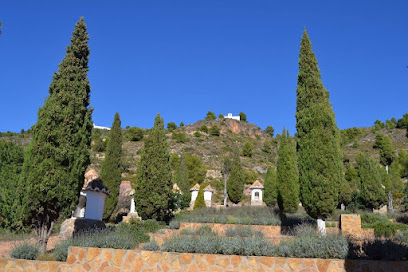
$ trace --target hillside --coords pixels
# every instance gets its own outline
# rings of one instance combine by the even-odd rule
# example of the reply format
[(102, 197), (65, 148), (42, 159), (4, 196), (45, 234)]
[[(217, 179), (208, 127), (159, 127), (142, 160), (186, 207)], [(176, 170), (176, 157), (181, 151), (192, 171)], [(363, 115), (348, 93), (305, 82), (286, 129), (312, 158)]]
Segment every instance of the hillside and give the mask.
[[(204, 182), (212, 184), (214, 188), (221, 190), (222, 184), (220, 171), (224, 157), (230, 156), (234, 149), (241, 153), (241, 162), (246, 174), (248, 184), (257, 179), (263, 180), (268, 167), (275, 166), (277, 159), (277, 148), (279, 140), (279, 135), (272, 138), (260, 128), (248, 122), (243, 122), (227, 119), (217, 119), (210, 121), (199, 121), (193, 124), (178, 128), (172, 132), (167, 133), (170, 153), (185, 154), (192, 154), (200, 158), (207, 173)], [(396, 152), (403, 150), (408, 151), (408, 139), (406, 135), (406, 129), (382, 129), (374, 131), (373, 127), (355, 129), (342, 130), (342, 146), (345, 164), (354, 164), (356, 155), (362, 151), (366, 152), (378, 160), (379, 155), (378, 150), (373, 148), (375, 141), (375, 133), (379, 132), (388, 135), (392, 139)], [(143, 147), (143, 141), (131, 141), (124, 136), (123, 143), (124, 156), (123, 160), (124, 166), (123, 178), (130, 180), (134, 178), (140, 158), (140, 152)], [(11, 141), (24, 146), (28, 145), (31, 139), (30, 132), (22, 134), (2, 133), (0, 140)], [(104, 158), (104, 153), (92, 150), (91, 155), (92, 167), (99, 171), (101, 162)], [(253, 145), (253, 153), (252, 157), (242, 156), (242, 147), (247, 140)], [(220, 128), (220, 136), (214, 136), (199, 130), (204, 126), (210, 129), (214, 125)], [(109, 131), (100, 130), (102, 139), (106, 140)], [(270, 149), (264, 149), (265, 142), (269, 143)], [(128, 129), (123, 129), (123, 135), (127, 135)], [(145, 138), (149, 131), (144, 130)], [(220, 197), (218, 193), (216, 199)]]

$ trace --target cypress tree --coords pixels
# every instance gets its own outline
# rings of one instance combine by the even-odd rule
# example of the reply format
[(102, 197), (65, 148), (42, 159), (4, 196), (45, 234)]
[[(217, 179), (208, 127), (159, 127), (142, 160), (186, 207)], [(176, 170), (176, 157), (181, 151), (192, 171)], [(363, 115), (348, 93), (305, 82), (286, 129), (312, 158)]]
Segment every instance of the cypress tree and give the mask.
[(264, 184), (264, 193), (263, 200), (267, 206), (272, 207), (276, 205), (277, 201), (277, 175), (275, 170), (271, 166), (267, 171)]
[(106, 148), (105, 158), (101, 166), (101, 178), (104, 183), (111, 193), (105, 200), (104, 215), (103, 214), (104, 220), (109, 220), (117, 204), (119, 195), (119, 189), (122, 178), (121, 176), (122, 172), (122, 133), (120, 116), (117, 112), (114, 117), (114, 120), (109, 133), (109, 141)]
[(357, 169), (361, 182), (360, 189), (360, 195), (364, 203), (365, 207), (370, 208), (378, 209), (381, 205), (385, 204), (387, 199), (385, 191), (382, 187), (382, 182), (383, 180), (380, 172), (375, 163), (375, 161), (366, 154), (361, 152), (357, 155), (356, 159), (357, 165)]
[(245, 176), (242, 169), (239, 156), (238, 154), (235, 154), (233, 160), (231, 169), (230, 176), (227, 182), (227, 190), (230, 201), (236, 204), (239, 203), (243, 195), (244, 186), (245, 182)]
[(180, 161), (179, 167), (177, 169), (175, 174), (174, 183), (178, 183), (177, 184), (182, 192), (181, 199), (181, 207), (184, 208), (189, 207), (190, 201), (191, 201), (190, 186), (189, 178), (186, 164), (184, 155), (182, 155)]
[(200, 188), (198, 192), (196, 200), (195, 200), (193, 209), (195, 210), (206, 207), (205, 201), (204, 199), (204, 195), (203, 186), (200, 186)]
[(154, 125), (144, 143), (144, 148), (142, 152), (140, 161), (137, 172), (137, 178), (135, 186), (135, 205), (140, 216), (144, 219), (168, 220), (169, 218), (173, 203), (172, 199), (172, 183), (168, 145), (166, 139), (166, 133), (164, 127), (163, 119), (157, 114)]
[(20, 184), (20, 189), (23, 196), (21, 204), (25, 222), (33, 227), (42, 250), (44, 252), (54, 223), (61, 216), (68, 216), (77, 204), (78, 197), (83, 183), (85, 171), (90, 162), (89, 152), (91, 141), (92, 123), (91, 119), (92, 109), (88, 107), (90, 102), (90, 85), (87, 77), (89, 53), (88, 42), (88, 36), (83, 18), (76, 23), (71, 40), (71, 44), (67, 47), (65, 56), (53, 78), (49, 90), (49, 95), (43, 106), (38, 113), (38, 120), (33, 129), (33, 139), (26, 152)]
[(395, 150), (393, 146), (391, 138), (389, 136), (381, 134), (382, 133), (378, 133), (377, 132), (376, 137), (375, 147), (379, 149), (380, 161), (380, 163), (386, 167), (388, 173), (388, 168), (394, 160), (396, 156), (395, 155)]
[(283, 129), (279, 148), (278, 152), (277, 171), (277, 180), (278, 202), (279, 208), (281, 212), (290, 213), (294, 213), (297, 211), (299, 202), (299, 180), (297, 164), (296, 153), (296, 149), (294, 141), (290, 138), (289, 133)]
[(313, 53), (311, 43), (308, 35), (305, 30), (302, 38), (299, 56), (299, 67), (297, 93), (296, 123), (297, 133), (297, 150), (299, 171), (300, 195), (303, 206), (308, 214), (314, 218), (318, 218), (318, 227), (321, 232), (325, 234), (325, 228), (324, 219), (331, 215), (337, 206), (339, 189), (342, 179), (342, 153), (340, 147), (340, 134), (335, 121), (335, 116), (329, 100), (329, 94), (323, 85), (315, 54)]

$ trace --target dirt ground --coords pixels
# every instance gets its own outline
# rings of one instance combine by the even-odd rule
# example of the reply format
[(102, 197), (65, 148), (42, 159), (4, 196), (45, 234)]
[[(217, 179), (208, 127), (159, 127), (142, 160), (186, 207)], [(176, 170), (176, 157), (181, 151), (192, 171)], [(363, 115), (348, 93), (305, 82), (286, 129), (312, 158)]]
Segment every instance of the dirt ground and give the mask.
[[(0, 258), (9, 258), (11, 252), (14, 248), (16, 246), (22, 243), (26, 242), (35, 244), (35, 238), (31, 238), (29, 239), (14, 241), (0, 241)], [(53, 249), (59, 241), (60, 240), (58, 236), (59, 235), (54, 235), (52, 236), (51, 236), (47, 245), (47, 251)]]

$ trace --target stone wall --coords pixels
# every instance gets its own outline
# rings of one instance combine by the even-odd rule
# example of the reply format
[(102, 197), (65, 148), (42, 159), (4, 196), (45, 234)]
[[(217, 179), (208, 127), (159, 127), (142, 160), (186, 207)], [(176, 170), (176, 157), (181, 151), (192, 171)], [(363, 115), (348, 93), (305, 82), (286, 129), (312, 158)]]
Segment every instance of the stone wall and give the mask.
[(88, 248), (70, 247), (67, 263), (57, 262), (50, 262), (30, 261), (10, 259), (0, 259), (0, 271), (58, 271), (62, 272), (69, 271), (137, 271), (145, 272), (151, 271), (165, 271), (169, 272), (178, 271), (188, 272), (205, 271), (218, 272), (227, 271), (231, 272), (246, 271), (304, 272), (308, 271), (325, 272), (359, 272), (368, 271), (372, 272), (387, 271), (398, 271), (396, 272), (408, 271), (408, 262), (391, 262), (356, 260), (342, 260), (320, 259), (265, 257), (253, 257), (229, 255), (201, 254), (156, 252), (133, 250)]
[(224, 235), (225, 231), (230, 228), (250, 227), (252, 230), (257, 231), (262, 231), (265, 237), (275, 237), (281, 235), (281, 227), (279, 226), (263, 225), (249, 225), (233, 224), (229, 224), (207, 223), (186, 223), (182, 222), (184, 223), (180, 223), (180, 229), (192, 229), (194, 230), (206, 225), (210, 226), (212, 230), (220, 235)]
[(358, 239), (372, 239), (375, 237), (374, 234), (374, 229), (362, 229), (361, 226), (361, 218), (359, 214), (342, 214), (340, 218), (340, 226), (342, 235), (346, 236), (350, 236), (351, 238)]

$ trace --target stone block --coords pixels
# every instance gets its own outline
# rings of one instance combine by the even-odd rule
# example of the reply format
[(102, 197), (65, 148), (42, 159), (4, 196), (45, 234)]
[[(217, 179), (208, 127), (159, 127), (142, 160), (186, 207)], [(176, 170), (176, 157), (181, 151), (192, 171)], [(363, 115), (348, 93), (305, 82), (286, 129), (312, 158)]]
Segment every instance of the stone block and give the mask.
[(106, 227), (104, 223), (102, 221), (98, 220), (79, 218), (71, 218), (64, 221), (61, 226), (59, 235), (61, 239), (65, 240), (71, 238), (77, 234), (83, 232), (99, 229), (105, 229)]

